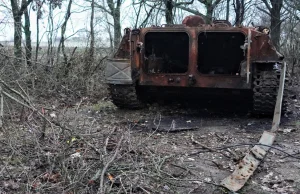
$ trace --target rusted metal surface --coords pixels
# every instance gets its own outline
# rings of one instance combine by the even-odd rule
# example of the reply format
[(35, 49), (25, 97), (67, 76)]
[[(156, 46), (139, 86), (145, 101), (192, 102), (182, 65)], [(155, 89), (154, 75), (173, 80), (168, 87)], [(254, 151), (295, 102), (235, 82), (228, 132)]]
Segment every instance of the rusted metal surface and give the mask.
[[(251, 89), (252, 85), (251, 75), (250, 77), (248, 72), (251, 72), (251, 63), (267, 63), (280, 61), (282, 58), (270, 41), (270, 37), (268, 35), (258, 31), (253, 27), (234, 27), (224, 21), (220, 21), (210, 24), (205, 24), (203, 19), (196, 16), (189, 16), (184, 20), (182, 25), (167, 25), (163, 27), (158, 26), (133, 30), (125, 29), (124, 35), (120, 46), (114, 58), (126, 58), (131, 61), (132, 77), (133, 80), (140, 85), (157, 86), (195, 87), (210, 88), (224, 88), (247, 89)], [(200, 33), (210, 33), (208, 32), (231, 33), (243, 33), (246, 39), (251, 38), (251, 50), (249, 47), (244, 48), (244, 52), (247, 51), (245, 55), (246, 61), (248, 58), (247, 68), (247, 73), (245, 76), (242, 69), (239, 75), (224, 75), (226, 74), (211, 75), (200, 73), (197, 68), (198, 58), (198, 37)], [(145, 35), (148, 33), (154, 33), (157, 32), (183, 32), (187, 34), (189, 38), (188, 70), (184, 73), (150, 73), (145, 70)], [(154, 67), (159, 66), (159, 62), (152, 61), (151, 64)], [(242, 61), (240, 67), (244, 68), (244, 62)], [(193, 84), (191, 84), (191, 76), (193, 80)]]
[[(215, 24), (206, 25), (200, 21), (193, 19), (196, 21), (191, 22), (192, 20), (187, 20), (186, 25), (189, 21), (192, 23), (191, 26), (196, 25), (193, 23), (199, 23), (198, 27), (190, 27), (185, 25), (174, 27), (169, 26), (167, 27), (154, 27), (135, 30), (134, 33), (130, 33), (130, 29), (125, 29), (125, 35), (122, 40), (121, 45), (115, 57), (118, 58), (127, 58), (131, 60), (132, 71), (139, 75), (134, 78), (141, 85), (168, 86), (215, 88), (226, 88), (247, 89), (251, 89), (251, 75), (248, 81), (246, 77), (239, 75), (212, 75), (202, 74), (197, 70), (198, 50), (198, 35), (202, 32), (206, 33), (209, 32), (239, 32), (244, 34), (246, 39), (249, 34), (251, 37), (251, 50), (247, 56), (250, 58), (249, 63), (262, 62), (272, 62), (280, 60), (277, 52), (272, 44), (271, 44), (269, 36), (257, 31), (253, 28), (239, 27), (233, 27), (228, 25), (222, 26)], [(185, 32), (189, 37), (189, 48), (188, 67), (188, 71), (184, 73), (169, 73), (153, 74), (146, 72), (144, 68), (145, 60), (144, 46), (145, 42), (145, 35), (150, 32)], [(194, 84), (190, 85), (190, 77), (194, 78)]]
[(259, 164), (259, 160), (256, 159), (252, 154), (253, 153), (248, 153), (241, 161), (236, 167), (233, 173), (222, 181), (221, 184), (221, 185), (225, 187), (231, 191), (237, 191), (241, 189), (253, 173), (256, 168), (257, 168)]
[(198, 26), (205, 25), (205, 21), (202, 17), (193, 15), (185, 17), (183, 21), (182, 20), (182, 24), (189, 27), (193, 27)]
[[(141, 75), (139, 84), (141, 85), (158, 86), (167, 86), (188, 87), (192, 87), (213, 88), (228, 88), (245, 89), (249, 89), (251, 88), (251, 84), (247, 84), (246, 82), (246, 78), (242, 78), (237, 76), (211, 76), (207, 75), (191, 74), (185, 73), (187, 74), (181, 75), (166, 75), (168, 74), (160, 75), (149, 75), (145, 74)], [(192, 84), (189, 83), (191, 83), (191, 79), (193, 79)]]
[(129, 40), (131, 39), (130, 35), (131, 37), (131, 29), (127, 28), (125, 29), (124, 30), (124, 35), (122, 39), (119, 47), (117, 51), (114, 56), (114, 58), (125, 58), (130, 59), (130, 55), (131, 51), (130, 52), (130, 47)]
[(241, 189), (252, 175), (257, 168), (260, 162), (265, 156), (270, 147), (267, 147), (273, 144), (275, 138), (275, 134), (274, 133), (270, 133), (265, 131), (262, 136), (259, 143), (267, 146), (259, 146), (257, 145), (253, 147), (239, 163), (235, 168), (234, 172), (229, 176), (224, 179), (221, 183), (221, 185), (225, 187), (231, 191), (235, 192)]
[(278, 130), (280, 122), (281, 110), (282, 102), (284, 87), (286, 68), (286, 64), (284, 62), (280, 78), (280, 84), (278, 92), (276, 105), (274, 113), (273, 122), (271, 132), (265, 131), (260, 139), (259, 144), (262, 145), (257, 145), (253, 147), (250, 151), (242, 160), (236, 167), (233, 173), (229, 176), (224, 179), (221, 183), (221, 185), (234, 192), (240, 190), (254, 172), (258, 166), (260, 162), (264, 158), (274, 141), (276, 136), (275, 132)]
[[(162, 28), (158, 30), (162, 32), (185, 32), (189, 35), (190, 39), (189, 57), (188, 72), (181, 74), (149, 74), (145, 72), (143, 68), (140, 69), (140, 77), (139, 84), (142, 85), (168, 86), (196, 87), (211, 88), (225, 88), (250, 89), (251, 85), (246, 83), (246, 78), (238, 76), (219, 75), (215, 76), (201, 74), (197, 69), (198, 45), (197, 38), (198, 40), (198, 34), (211, 27), (206, 26), (204, 30), (202, 27), (192, 28), (181, 28), (183, 29)], [(146, 33), (151, 32), (156, 32), (158, 29), (149, 28), (147, 29), (141, 29), (141, 40), (143, 43), (144, 39), (143, 38)], [(190, 85), (189, 77), (193, 77), (195, 81), (193, 85)], [(235, 28), (231, 28), (227, 31), (236, 32), (241, 32)], [(144, 58), (143, 59), (144, 54), (141, 54), (141, 58), (139, 62), (141, 64), (143, 64)], [(169, 80), (180, 80), (176, 82), (169, 82)], [(144, 66), (140, 65), (138, 66)]]

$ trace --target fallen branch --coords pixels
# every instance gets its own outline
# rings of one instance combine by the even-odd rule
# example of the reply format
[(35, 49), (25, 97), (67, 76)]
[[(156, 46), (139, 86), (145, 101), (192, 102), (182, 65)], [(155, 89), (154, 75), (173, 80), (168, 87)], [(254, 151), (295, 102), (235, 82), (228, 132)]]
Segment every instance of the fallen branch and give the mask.
[(104, 60), (108, 58), (108, 56), (106, 56), (102, 58), (99, 62), (91, 73), (91, 75), (93, 75), (101, 64)]
[(3, 124), (3, 92), (1, 84), (0, 86), (0, 128), (2, 128)]
[[(72, 132), (72, 130), (64, 126), (63, 126), (59, 123), (55, 121), (51, 121), (42, 113), (36, 109), (33, 105), (28, 102), (24, 96), (20, 95), (19, 95), (22, 99), (23, 100), (27, 102), (28, 103), (30, 104), (26, 104), (17, 99), (9, 94), (3, 91), (2, 94), (9, 98), (10, 99), (23, 106), (26, 107), (35, 112), (41, 117), (49, 123), (52, 124), (54, 124), (64, 130), (68, 130), (68, 131)], [(43, 133), (45, 133), (44, 131)]]
[(24, 96), (19, 92), (13, 89), (1, 79), (0, 78), (0, 83), (7, 89), (18, 96), (28, 104), (30, 104), (30, 101)]
[[(228, 156), (223, 153), (219, 151), (221, 150), (217, 150), (213, 148), (211, 148), (201, 143), (194, 139), (193, 134), (191, 137), (192, 142), (199, 145), (208, 150), (212, 152), (215, 152), (220, 153), (227, 157), (230, 157)], [(234, 160), (237, 160), (235, 161), (239, 160), (239, 158), (237, 154), (233, 151), (228, 148), (225, 150), (227, 151), (234, 156)]]
[(115, 152), (113, 156), (106, 164), (103, 169), (101, 173), (100, 180), (100, 186), (97, 193), (104, 194), (104, 176), (107, 170), (110, 165), (115, 159), (119, 151), (122, 140), (123, 142), (123, 138), (124, 136), (122, 135), (117, 145)]
[(219, 151), (209, 147), (205, 145), (194, 139), (193, 134), (191, 137), (192, 142), (199, 145), (208, 150), (212, 152), (219, 152)]

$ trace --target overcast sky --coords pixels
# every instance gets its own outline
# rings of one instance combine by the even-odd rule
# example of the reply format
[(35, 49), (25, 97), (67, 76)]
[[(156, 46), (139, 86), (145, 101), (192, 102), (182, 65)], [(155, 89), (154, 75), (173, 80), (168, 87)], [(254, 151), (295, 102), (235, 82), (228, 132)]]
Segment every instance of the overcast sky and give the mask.
[[(74, 36), (79, 36), (85, 33), (77, 33), (75, 32), (89, 30), (90, 12), (90, 3), (88, 3), (83, 0), (75, 0), (72, 5), (72, 13), (68, 25), (66, 34), (69, 36), (75, 34)], [(11, 10), (10, 0), (0, 0), (0, 4), (3, 6), (0, 6), (0, 41), (8, 41), (13, 40), (13, 20)], [(43, 16), (40, 20), (40, 38), (44, 41), (48, 40), (45, 33), (48, 26), (47, 18), (48, 14), (48, 6), (44, 5), (42, 9), (43, 11)], [(64, 18), (67, 5), (68, 1), (64, 1), (61, 9), (56, 8), (54, 11), (54, 18), (55, 26), (60, 26)], [(130, 27), (131, 23), (127, 18), (131, 15), (127, 13), (129, 12), (131, 0), (126, 0), (122, 7), (123, 12), (121, 17), (122, 19), (122, 28)], [(30, 6), (31, 31), (32, 41), (35, 42), (36, 36), (36, 12), (32, 10), (32, 6)], [(96, 10), (96, 17), (101, 20), (101, 15)], [(95, 26), (101, 29), (101, 23)], [(58, 30), (58, 37), (60, 37), (59, 32)], [(105, 30), (104, 28), (101, 30)], [(24, 17), (23, 22), (24, 24)]]
[[(87, 36), (85, 32), (89, 31), (90, 11), (90, 3), (88, 3), (84, 0), (74, 0), (72, 6), (72, 11), (70, 19), (68, 23), (67, 29), (66, 36), (79, 37), (77, 36), (86, 37)], [(0, 41), (13, 41), (13, 23), (12, 14), (10, 9), (11, 5), (9, 0), (0, 0)], [(133, 26), (135, 22), (134, 19), (134, 12), (132, 6), (132, 0), (125, 0), (121, 8), (121, 19), (122, 29)], [(95, 16), (98, 22), (96, 23), (95, 21), (96, 32), (100, 32), (95, 36), (99, 42), (100, 38), (102, 41), (107, 42), (108, 38), (107, 27), (107, 22), (99, 22), (101, 20), (105, 21), (102, 12), (96, 9)], [(63, 1), (62, 9), (56, 8), (54, 11), (54, 24), (58, 30), (56, 30), (57, 38), (61, 37), (60, 36), (60, 28), (65, 15), (65, 11), (67, 7), (68, 1)], [(47, 17), (49, 12), (48, 7), (45, 3), (42, 8), (43, 12), (43, 16), (40, 20), (40, 31), (39, 35), (41, 40), (45, 42), (47, 41), (47, 33), (46, 33), (48, 26)], [(32, 8), (33, 5), (29, 6), (31, 22), (31, 32), (32, 41), (36, 43), (36, 12)], [(193, 9), (197, 8), (201, 12), (205, 14), (202, 4), (193, 3)], [(180, 23), (184, 16), (192, 14), (181, 11), (180, 17), (178, 17), (176, 22)], [(164, 17), (159, 17), (161, 24), (165, 23)], [(224, 16), (217, 16), (223, 18)], [(141, 21), (143, 18), (141, 15)], [(24, 40), (24, 33), (23, 38)], [(24, 23), (24, 17), (23, 20)]]

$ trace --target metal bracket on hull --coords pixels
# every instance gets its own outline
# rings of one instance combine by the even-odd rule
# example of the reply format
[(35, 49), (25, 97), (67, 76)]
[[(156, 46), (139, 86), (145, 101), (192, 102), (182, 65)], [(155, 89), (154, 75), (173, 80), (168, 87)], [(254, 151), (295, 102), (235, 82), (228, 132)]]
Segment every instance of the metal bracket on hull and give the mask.
[(251, 38), (251, 31), (252, 30), (248, 29), (248, 33), (247, 46), (247, 71), (246, 69), (247, 73), (247, 84), (249, 83), (250, 77), (250, 69), (251, 55), (250, 56), (251, 50), (251, 41), (252, 43)]
[(133, 83), (131, 75), (131, 67), (130, 60), (128, 59), (107, 59), (107, 61), (105, 71), (106, 82), (110, 84), (131, 84)]

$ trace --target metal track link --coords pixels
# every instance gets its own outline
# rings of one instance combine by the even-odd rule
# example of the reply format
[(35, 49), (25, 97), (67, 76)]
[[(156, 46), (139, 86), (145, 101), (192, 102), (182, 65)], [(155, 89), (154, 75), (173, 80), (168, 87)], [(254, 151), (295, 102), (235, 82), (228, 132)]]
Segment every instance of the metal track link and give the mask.
[[(253, 93), (254, 91), (253, 98), (253, 108), (254, 114), (261, 115), (272, 116), (274, 113), (274, 109), (276, 104), (276, 100), (278, 92), (281, 70), (275, 70), (271, 71), (257, 71), (253, 76), (253, 86), (254, 84)], [(287, 108), (287, 103), (286, 99), (288, 91), (287, 92), (287, 87), (286, 87), (288, 82), (287, 78), (286, 80), (284, 94), (284, 98), (282, 104), (282, 113), (286, 112)]]
[(116, 85), (110, 84), (109, 87), (109, 89), (113, 103), (118, 107), (120, 108), (133, 109), (138, 109), (143, 107), (143, 103), (139, 100), (137, 95), (135, 86), (133, 85)]

